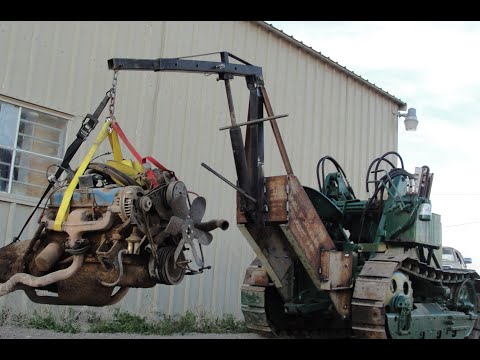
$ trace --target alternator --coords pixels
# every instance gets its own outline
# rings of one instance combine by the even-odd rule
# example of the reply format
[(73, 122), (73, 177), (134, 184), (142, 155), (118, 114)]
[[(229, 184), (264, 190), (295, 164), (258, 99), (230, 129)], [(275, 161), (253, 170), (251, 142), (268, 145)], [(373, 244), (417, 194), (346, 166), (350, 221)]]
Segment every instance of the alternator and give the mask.
[(118, 214), (122, 220), (122, 221), (126, 221), (131, 218), (133, 209), (133, 202), (144, 195), (143, 189), (139, 186), (126, 186), (119, 191), (116, 195), (114, 203), (115, 209)]

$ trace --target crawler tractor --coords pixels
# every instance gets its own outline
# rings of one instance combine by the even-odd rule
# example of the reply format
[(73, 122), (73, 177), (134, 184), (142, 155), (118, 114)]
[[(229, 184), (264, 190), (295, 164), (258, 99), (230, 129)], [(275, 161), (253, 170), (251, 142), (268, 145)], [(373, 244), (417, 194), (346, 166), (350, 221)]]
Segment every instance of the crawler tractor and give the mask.
[[(330, 156), (321, 157), (317, 166), (318, 189), (303, 186), (294, 173), (276, 121), (286, 115), (275, 115), (265, 89), (262, 69), (226, 52), (220, 52), (220, 61), (201, 61), (184, 58), (140, 59), (113, 58), (107, 62), (115, 74), (120, 70), (173, 71), (215, 74), (224, 82), (232, 125), (219, 130), (229, 130), (237, 179), (234, 184), (205, 164), (201, 164), (236, 190), (237, 226), (257, 256), (247, 269), (241, 291), (242, 311), (249, 328), (266, 335), (333, 338), (478, 338), (480, 330), (479, 310), (480, 278), (476, 271), (465, 269), (442, 269), (440, 254), (442, 245), (440, 216), (431, 212), (430, 192), (434, 175), (427, 166), (418, 167), (411, 173), (404, 169), (402, 157), (392, 150), (373, 160), (367, 170), (366, 191), (372, 194), (368, 199), (357, 199), (340, 164)], [(188, 207), (185, 186), (168, 170), (158, 168), (152, 173), (141, 167), (136, 174), (115, 162), (108, 166), (89, 162), (87, 168), (77, 171), (86, 184), (73, 190), (68, 218), (63, 217), (67, 190), (57, 189), (42, 217), (40, 228), (33, 240), (12, 244), (0, 250), (0, 277), (7, 282), (0, 286), (2, 293), (22, 288), (33, 301), (67, 304), (107, 305), (119, 300), (123, 288), (152, 286), (156, 283), (175, 284), (187, 273), (203, 271), (203, 258), (193, 253), (200, 270), (190, 270), (183, 252), (188, 244), (193, 251), (194, 238), (201, 245), (211, 242), (208, 232), (216, 227), (227, 228), (227, 222), (223, 220), (201, 223), (206, 202), (198, 197)], [(264, 176), (264, 124), (269, 121), (286, 171), (284, 176)], [(230, 81), (235, 76), (244, 76), (249, 93), (248, 122), (236, 122)], [(58, 292), (58, 297), (41, 297), (35, 293), (35, 288)], [(114, 285), (121, 287), (117, 294), (111, 295)], [(325, 174), (326, 164), (336, 171)], [(246, 125), (245, 141), (241, 128)]]
[[(238, 201), (237, 224), (258, 256), (247, 270), (241, 290), (242, 310), (249, 327), (256, 331), (283, 336), (298, 336), (415, 339), (478, 338), (478, 316), (479, 276), (474, 270), (462, 269), (441, 270), (441, 229), (440, 216), (431, 212), (429, 196), (433, 177), (427, 166), (416, 168), (414, 173), (407, 172), (399, 155), (393, 151), (373, 160), (368, 169), (366, 183), (367, 189), (373, 186), (373, 195), (367, 200), (357, 199), (340, 165), (330, 156), (321, 157), (317, 167), (318, 189), (302, 186), (293, 174), (265, 178), (264, 199), (263, 225), (251, 218)], [(398, 156), (402, 166), (398, 169), (387, 158), (388, 154)], [(323, 168), (329, 160), (337, 170), (324, 176)], [(387, 162), (391, 169), (378, 173), (380, 162)]]

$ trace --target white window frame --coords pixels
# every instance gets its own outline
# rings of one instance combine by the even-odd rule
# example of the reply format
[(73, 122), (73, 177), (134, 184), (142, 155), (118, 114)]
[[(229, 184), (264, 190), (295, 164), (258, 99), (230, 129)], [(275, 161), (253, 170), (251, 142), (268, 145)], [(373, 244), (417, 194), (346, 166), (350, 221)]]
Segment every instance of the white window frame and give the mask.
[[(61, 162), (67, 147), (65, 145), (68, 135), (69, 121), (73, 119), (73, 115), (40, 106), (13, 98), (0, 94), (0, 101), (19, 107), (16, 130), (15, 133), (15, 139), (13, 147), (1, 144), (1, 147), (12, 151), (12, 159), (11, 159), (8, 179), (3, 178), (1, 179), (8, 180), (7, 191), (0, 191), (0, 195), (16, 196), (29, 199), (35, 199), (35, 197), (14, 193), (11, 192), (12, 188), (16, 156), (18, 151), (31, 155), (37, 156), (52, 160), (56, 162)], [(59, 158), (18, 148), (18, 140), (21, 118), (22, 108), (34, 111), (57, 117), (66, 121), (66, 124), (63, 137), (61, 137), (60, 142), (54, 144), (58, 144), (63, 147), (63, 152)], [(41, 124), (33, 123), (34, 125), (49, 128), (58, 131), (58, 129)], [(34, 169), (27, 169), (30, 171), (37, 171)], [(31, 186), (38, 186), (34, 184), (27, 184)], [(42, 141), (42, 139), (36, 139)]]

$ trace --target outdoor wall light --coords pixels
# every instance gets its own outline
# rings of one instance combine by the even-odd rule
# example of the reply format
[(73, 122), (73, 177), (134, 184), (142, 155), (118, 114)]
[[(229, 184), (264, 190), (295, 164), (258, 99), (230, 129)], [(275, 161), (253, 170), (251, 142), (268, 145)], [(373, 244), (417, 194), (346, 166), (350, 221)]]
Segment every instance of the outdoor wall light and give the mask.
[(419, 122), (416, 115), (416, 109), (414, 108), (409, 108), (407, 112), (408, 113), (404, 113), (398, 112), (398, 117), (405, 117), (405, 118), (404, 122), (406, 131), (416, 131), (418, 123)]

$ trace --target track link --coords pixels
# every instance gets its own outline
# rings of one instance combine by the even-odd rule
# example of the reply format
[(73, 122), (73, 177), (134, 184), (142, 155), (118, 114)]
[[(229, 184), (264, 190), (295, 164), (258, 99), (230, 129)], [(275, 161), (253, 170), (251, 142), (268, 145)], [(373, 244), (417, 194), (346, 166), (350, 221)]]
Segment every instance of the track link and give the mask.
[[(264, 337), (299, 338), (343, 338), (352, 336), (356, 338), (383, 339), (389, 338), (386, 322), (385, 298), (394, 272), (399, 270), (409, 275), (410, 279), (420, 279), (445, 285), (459, 285), (466, 280), (474, 280), (477, 296), (477, 313), (480, 313), (480, 277), (475, 271), (455, 270), (440, 270), (403, 255), (395, 256), (381, 254), (366, 262), (356, 280), (351, 305), (351, 328), (327, 328), (323, 326), (305, 328), (300, 315), (291, 315), (283, 313), (283, 303), (274, 286), (254, 285), (245, 282), (242, 287), (242, 309), (247, 325), (251, 330)], [(480, 315), (469, 337), (478, 339), (480, 335)]]
[[(441, 283), (445, 285), (459, 285), (466, 280), (474, 280), (478, 300), (480, 291), (479, 285), (480, 279), (479, 275), (475, 271), (449, 270), (442, 270), (429, 266), (414, 259), (403, 256), (394, 256), (382, 254), (365, 263), (362, 270), (356, 280), (352, 301), (352, 328), (354, 337), (358, 338), (385, 339), (389, 337), (386, 327), (385, 305), (384, 301), (394, 272), (399, 270), (409, 275), (410, 279), (420, 279), (434, 283)], [(478, 319), (474, 327), (473, 336), (479, 332)], [(477, 313), (479, 310), (477, 299)]]
[(336, 326), (325, 326), (327, 321), (335, 325), (335, 319), (331, 320), (332, 316), (324, 318), (316, 318), (303, 317), (298, 314), (286, 314), (284, 310), (284, 304), (277, 290), (272, 284), (260, 286), (244, 283), (241, 288), (242, 310), (248, 328), (254, 332), (264, 337), (271, 338), (275, 337), (284, 338), (317, 338), (321, 339), (332, 338), (346, 338), (349, 334), (349, 330), (345, 323), (339, 324), (337, 321)]

